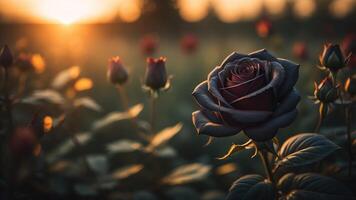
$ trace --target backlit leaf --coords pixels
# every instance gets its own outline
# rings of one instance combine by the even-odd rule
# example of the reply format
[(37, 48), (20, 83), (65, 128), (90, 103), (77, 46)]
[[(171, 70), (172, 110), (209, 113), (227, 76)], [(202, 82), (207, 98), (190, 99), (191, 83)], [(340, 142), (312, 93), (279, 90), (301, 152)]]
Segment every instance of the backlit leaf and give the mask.
[(200, 163), (190, 163), (192, 164), (188, 164), (180, 166), (175, 169), (168, 175), (162, 179), (162, 182), (169, 185), (173, 185), (184, 184), (192, 182), (199, 181), (207, 177), (209, 174), (211, 170), (211, 166), (202, 164)]
[(136, 165), (131, 165), (120, 168), (116, 170), (112, 173), (112, 178), (116, 179), (117, 180), (128, 178), (130, 176), (135, 174), (139, 172), (143, 169), (144, 166), (140, 164), (134, 164)]
[(129, 109), (127, 112), (111, 112), (101, 119), (96, 121), (93, 125), (93, 130), (97, 130), (110, 125), (111, 124), (122, 120), (134, 118), (138, 116), (139, 114), (143, 109), (143, 105), (141, 104), (137, 104)]
[(74, 66), (70, 68), (64, 70), (59, 73), (58, 74), (54, 79), (52, 83), (52, 87), (56, 89), (61, 89), (65, 87), (69, 82), (74, 80), (78, 78), (80, 74), (80, 70), (79, 66)]
[(174, 136), (182, 129), (183, 125), (180, 123), (179, 123), (174, 126), (166, 128), (161, 131), (154, 136), (153, 137), (151, 140), (150, 144), (148, 145), (146, 149), (149, 151), (150, 151), (156, 148), (169, 140)]
[(93, 99), (89, 97), (83, 97), (81, 98), (75, 99), (74, 103), (73, 103), (75, 107), (81, 107), (89, 109), (95, 111), (100, 112), (102, 109), (102, 107)]
[(53, 90), (49, 90), (40, 90), (34, 91), (32, 95), (23, 99), (21, 102), (24, 103), (32, 104), (36, 105), (40, 105), (43, 103), (59, 104), (63, 104), (64, 103), (64, 99), (61, 94)]
[(141, 149), (142, 148), (142, 144), (138, 142), (131, 140), (125, 139), (124, 139), (108, 144), (107, 146), (107, 150), (111, 153), (121, 153), (130, 152)]

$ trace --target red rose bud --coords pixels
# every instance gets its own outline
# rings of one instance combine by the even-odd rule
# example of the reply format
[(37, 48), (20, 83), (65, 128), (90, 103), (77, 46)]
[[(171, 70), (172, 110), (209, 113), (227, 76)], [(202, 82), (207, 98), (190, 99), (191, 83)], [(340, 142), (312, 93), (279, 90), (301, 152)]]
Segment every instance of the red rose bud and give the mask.
[(165, 65), (166, 59), (167, 58), (161, 57), (157, 59), (152, 58), (148, 58), (147, 61), (147, 66), (145, 76), (145, 85), (153, 90), (158, 90), (166, 86), (167, 81), (168, 79)]
[(322, 65), (324, 67), (328, 69), (333, 72), (337, 72), (337, 71), (345, 66), (347, 62), (338, 44), (325, 44), (324, 47), (322, 54), (320, 56), (320, 62)]
[(158, 46), (158, 44), (157, 40), (154, 36), (150, 35), (147, 35), (143, 37), (141, 41), (141, 49), (143, 54), (149, 56), (153, 55), (157, 50)]
[(38, 141), (36, 134), (33, 128), (29, 127), (17, 127), (14, 131), (9, 143), (9, 147), (11, 152), (16, 156), (28, 156), (34, 153), (35, 150), (37, 145), (39, 144)]
[(301, 60), (307, 60), (309, 56), (308, 53), (307, 47), (305, 43), (303, 42), (296, 42), (293, 46), (293, 55), (297, 58)]
[(183, 52), (187, 54), (191, 54), (195, 52), (197, 48), (198, 44), (198, 39), (195, 35), (191, 34), (186, 34), (181, 40), (181, 48)]
[(314, 94), (315, 98), (324, 103), (330, 103), (335, 101), (338, 97), (338, 91), (337, 87), (334, 86), (333, 83), (332, 79), (330, 77), (326, 77), (319, 85), (315, 83), (315, 89)]
[(356, 94), (356, 76), (348, 78), (345, 84), (344, 88), (346, 92), (352, 96), (355, 96)]
[(127, 69), (123, 66), (121, 61), (119, 57), (117, 56), (110, 59), (109, 60), (108, 67), (107, 76), (110, 82), (114, 84), (118, 84), (120, 85), (125, 83), (128, 79), (128, 73)]
[(351, 68), (355, 68), (356, 66), (356, 34), (351, 34), (347, 36), (346, 36), (342, 43), (342, 47), (345, 53), (345, 55), (350, 55), (349, 62), (348, 60), (347, 66)]
[(22, 71), (29, 71), (34, 70), (34, 67), (32, 63), (32, 55), (30, 54), (21, 53), (17, 58), (15, 62), (16, 66)]
[(6, 44), (1, 50), (0, 53), (0, 65), (4, 67), (10, 67), (13, 63), (13, 56), (10, 50)]
[(265, 38), (271, 35), (272, 33), (272, 22), (271, 24), (270, 20), (266, 19), (261, 19), (261, 20), (257, 22), (256, 27), (256, 31), (258, 35), (259, 36), (263, 38)]

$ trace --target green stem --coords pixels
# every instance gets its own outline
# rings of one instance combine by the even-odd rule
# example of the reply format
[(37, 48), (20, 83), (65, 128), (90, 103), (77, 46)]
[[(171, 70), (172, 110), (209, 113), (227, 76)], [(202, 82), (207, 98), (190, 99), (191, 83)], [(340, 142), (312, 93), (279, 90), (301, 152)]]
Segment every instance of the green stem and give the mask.
[(151, 114), (150, 118), (151, 130), (152, 134), (153, 134), (155, 130), (156, 116), (156, 100), (157, 100), (155, 96), (153, 95), (152, 94), (150, 98), (151, 102)]
[(9, 79), (9, 71), (7, 67), (5, 67), (4, 70), (5, 70), (4, 79), (4, 92), (6, 111), (7, 116), (9, 124), (9, 136), (12, 132), (14, 127), (13, 128), (13, 123), (12, 108), (10, 96)]
[(352, 143), (351, 130), (352, 112), (351, 106), (347, 106), (346, 110), (346, 114), (347, 132), (347, 147), (349, 156), (348, 165), (348, 176), (351, 177), (352, 175), (352, 168), (353, 160)]
[(268, 180), (274, 184), (275, 182), (270, 164), (267, 157), (267, 152), (264, 150), (257, 150), (260, 152), (258, 152), (259, 154), (264, 167), (265, 172), (267, 176)]
[(125, 111), (128, 111), (129, 107), (128, 98), (126, 91), (124, 87), (120, 85), (117, 86), (117, 87), (119, 95), (120, 95), (120, 98), (122, 106)]

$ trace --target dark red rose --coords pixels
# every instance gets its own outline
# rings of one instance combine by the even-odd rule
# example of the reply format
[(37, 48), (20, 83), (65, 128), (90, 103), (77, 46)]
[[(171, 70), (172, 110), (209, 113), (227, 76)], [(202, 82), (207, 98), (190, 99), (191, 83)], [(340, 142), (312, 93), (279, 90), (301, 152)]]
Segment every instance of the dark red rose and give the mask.
[(216, 137), (230, 136), (239, 133), (242, 129), (247, 136), (256, 141), (264, 141), (273, 138), (276, 134), (279, 128), (289, 125), (295, 118), (297, 114), (296, 106), (300, 99), (298, 92), (293, 88), (298, 78), (299, 65), (284, 59), (279, 59), (272, 56), (267, 50), (261, 50), (247, 55), (245, 55), (234, 52), (223, 61), (221, 65), (217, 67), (208, 75), (208, 79), (197, 86), (193, 92), (193, 96), (202, 109), (193, 113), (193, 122), (199, 134), (204, 134)]
[(197, 49), (198, 45), (198, 39), (195, 35), (191, 34), (186, 34), (181, 40), (181, 48), (183, 52), (183, 53), (190, 54), (194, 53)]
[(17, 127), (14, 131), (10, 140), (9, 145), (10, 151), (14, 154), (12, 155), (23, 157), (23, 156), (27, 156), (33, 154), (33, 152), (38, 144), (38, 139), (36, 135), (35, 130), (31, 127)]
[(147, 35), (143, 37), (140, 44), (141, 46), (142, 53), (147, 56), (151, 56), (156, 52), (158, 47), (158, 43), (157, 38), (152, 35)]
[(1, 50), (0, 53), (0, 66), (6, 67), (10, 67), (13, 63), (13, 56), (10, 50), (6, 44)]
[(256, 23), (256, 31), (258, 35), (259, 36), (263, 38), (265, 38), (271, 35), (272, 33), (272, 25), (271, 21), (265, 18), (260, 20)]
[(343, 41), (342, 43), (342, 47), (344, 51), (346, 56), (350, 55), (349, 62), (348, 60), (347, 66), (351, 68), (356, 68), (356, 34), (351, 34), (347, 36), (346, 36)]
[(292, 51), (293, 49), (293, 55), (297, 58), (301, 60), (307, 60), (309, 56), (308, 53), (307, 45), (303, 42), (297, 42), (295, 43), (294, 43), (293, 47)]
[(159, 59), (149, 58), (147, 60), (147, 64), (145, 76), (145, 86), (151, 89), (152, 90), (156, 91), (166, 86), (168, 79), (168, 78), (165, 65), (166, 61), (166, 58), (162, 57), (158, 58)]
[(344, 55), (341, 50), (340, 46), (337, 44), (325, 44), (324, 47), (323, 51), (320, 56), (320, 62), (322, 66), (323, 67), (330, 70), (332, 72), (336, 72), (340, 69), (346, 66), (347, 62), (347, 61)]
[(126, 68), (123, 65), (119, 57), (117, 56), (110, 59), (109, 59), (107, 75), (109, 81), (113, 84), (118, 84), (120, 85), (125, 83), (128, 79), (128, 72)]

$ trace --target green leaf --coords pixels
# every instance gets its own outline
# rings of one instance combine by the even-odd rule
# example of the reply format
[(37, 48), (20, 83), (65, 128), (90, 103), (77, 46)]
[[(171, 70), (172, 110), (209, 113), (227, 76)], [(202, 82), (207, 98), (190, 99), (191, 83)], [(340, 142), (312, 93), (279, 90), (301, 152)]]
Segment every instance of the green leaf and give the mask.
[(96, 121), (93, 125), (92, 129), (95, 131), (99, 129), (101, 129), (114, 123), (122, 120), (131, 119), (137, 117), (143, 109), (143, 105), (141, 104), (137, 104), (129, 109), (128, 111), (124, 112), (112, 112), (107, 115), (101, 119)]
[(352, 193), (349, 189), (339, 182), (331, 178), (317, 174), (313, 173), (306, 173), (297, 175), (290, 173), (282, 177), (278, 182), (277, 186), (282, 192), (284, 196), (281, 197), (281, 199), (296, 200), (313, 200), (317, 199), (322, 200), (337, 200), (341, 199), (346, 200), (350, 199), (355, 199)]
[(275, 198), (275, 193), (274, 189), (273, 184), (269, 182), (263, 177), (259, 175), (253, 174), (255, 175), (246, 175), (236, 180), (232, 185), (226, 200), (274, 200)]
[(280, 159), (276, 163), (275, 170), (279, 170), (283, 168), (284, 169), (294, 167), (298, 167), (310, 164), (317, 162), (321, 160), (336, 150), (341, 148), (335, 144), (322, 135), (310, 133), (305, 133), (303, 134), (299, 134), (290, 138), (284, 142), (280, 149), (278, 153)]
[(163, 184), (174, 185), (184, 184), (201, 180), (207, 177), (211, 171), (211, 167), (212, 166), (199, 163), (190, 163), (192, 164), (188, 164), (180, 166), (175, 169), (165, 177), (162, 180)]
[(64, 102), (65, 101), (61, 94), (54, 90), (47, 89), (45, 90), (38, 90), (33, 92), (31, 96), (25, 98), (20, 102), (22, 103), (36, 105), (41, 105), (44, 103), (48, 103), (58, 105), (62, 105)]
[(125, 153), (134, 151), (143, 149), (142, 148), (142, 144), (136, 141), (126, 139), (122, 139), (114, 142), (107, 145), (107, 149), (109, 152), (110, 153)]
[(80, 73), (80, 68), (77, 66), (73, 66), (58, 73), (56, 77), (54, 79), (52, 83), (52, 87), (55, 89), (62, 89), (68, 85), (71, 82), (75, 80), (79, 77)]

